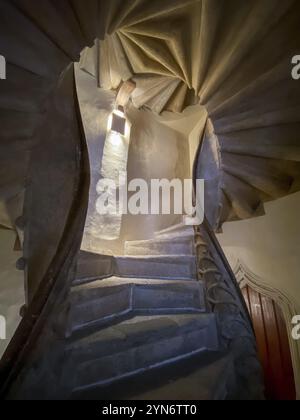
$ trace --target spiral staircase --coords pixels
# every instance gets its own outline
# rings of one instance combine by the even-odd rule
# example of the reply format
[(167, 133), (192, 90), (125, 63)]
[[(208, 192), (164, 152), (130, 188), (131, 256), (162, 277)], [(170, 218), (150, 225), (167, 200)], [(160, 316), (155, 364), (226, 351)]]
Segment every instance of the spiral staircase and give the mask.
[[(113, 0), (72, 0), (64, 1), (0, 0), (0, 53), (7, 59), (7, 80), (0, 82), (1, 163), (0, 206), (0, 224), (16, 230), (22, 243), (23, 257), (16, 265), (24, 271), (27, 306), (21, 323), (0, 364), (1, 395), (5, 398), (104, 398), (113, 395), (117, 398), (189, 398), (194, 399), (263, 398), (263, 392), (251, 323), (231, 270), (214, 235), (224, 222), (263, 215), (263, 203), (299, 190), (300, 152), (298, 135), (300, 87), (291, 77), (290, 59), (300, 48), (299, 26), (300, 6), (299, 1), (255, 0), (242, 3), (236, 0)], [(199, 103), (207, 109), (208, 119), (195, 164), (195, 178), (200, 177), (207, 181), (207, 219), (185, 243), (188, 256), (174, 252), (178, 240), (181, 248), (182, 229), (159, 233), (154, 244), (136, 243), (127, 245), (128, 254), (124, 261), (79, 253), (88, 202), (89, 174), (88, 156), (78, 103), (72, 63), (80, 61), (81, 68), (95, 76), (95, 83), (104, 88), (117, 90), (130, 80), (135, 86), (130, 99), (137, 108), (145, 107), (157, 113), (166, 111), (181, 112), (188, 106)], [(153, 256), (153, 248), (161, 254)]]

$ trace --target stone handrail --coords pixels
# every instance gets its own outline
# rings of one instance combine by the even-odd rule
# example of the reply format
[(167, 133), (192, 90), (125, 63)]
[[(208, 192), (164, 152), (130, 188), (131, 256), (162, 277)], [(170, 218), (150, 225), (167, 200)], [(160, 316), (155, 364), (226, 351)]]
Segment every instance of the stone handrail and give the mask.
[(25, 314), (12, 340), (8, 346), (0, 362), (0, 397), (4, 398), (10, 386), (19, 373), (24, 365), (24, 361), (28, 359), (32, 350), (36, 348), (36, 344), (39, 338), (47, 317), (51, 312), (53, 306), (69, 286), (79, 251), (84, 227), (88, 202), (89, 180), (89, 166), (87, 149), (76, 90), (74, 70), (73, 65), (67, 71), (72, 72), (73, 84), (73, 106), (77, 121), (78, 134), (76, 156), (77, 154), (77, 160), (76, 164), (77, 170), (73, 200), (69, 209), (68, 216), (59, 244), (54, 257), (50, 264), (46, 273), (40, 283), (38, 289)]

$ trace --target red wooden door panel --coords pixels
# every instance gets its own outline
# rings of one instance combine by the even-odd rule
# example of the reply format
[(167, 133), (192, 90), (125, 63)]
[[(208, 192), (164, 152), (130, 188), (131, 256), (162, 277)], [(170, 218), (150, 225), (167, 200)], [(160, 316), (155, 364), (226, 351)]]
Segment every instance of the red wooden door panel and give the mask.
[(281, 309), (273, 300), (257, 292), (248, 286), (241, 289), (249, 310), (253, 323), (256, 336), (259, 356), (264, 370), (266, 393), (267, 400), (296, 400), (296, 395), (292, 363), (286, 326)]

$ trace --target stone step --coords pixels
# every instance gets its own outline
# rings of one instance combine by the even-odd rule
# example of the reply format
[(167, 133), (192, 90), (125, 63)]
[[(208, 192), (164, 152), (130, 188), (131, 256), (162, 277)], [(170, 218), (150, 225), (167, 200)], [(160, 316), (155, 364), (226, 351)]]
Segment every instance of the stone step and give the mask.
[(194, 256), (179, 255), (173, 256), (161, 256), (142, 256), (120, 257), (116, 257), (115, 261), (116, 267), (116, 274), (123, 277), (154, 278), (181, 280), (196, 280), (196, 261)]
[(109, 277), (114, 274), (114, 259), (112, 256), (108, 256), (86, 252), (81, 250), (77, 262), (76, 275), (76, 279), (73, 284), (79, 284), (87, 282), (94, 279), (99, 279)]
[(222, 153), (222, 167), (225, 172), (241, 180), (274, 199), (286, 195), (290, 190), (293, 177), (292, 175), (294, 164), (291, 162), (287, 165), (282, 166), (281, 161), (265, 158), (259, 158), (251, 156), (239, 155), (228, 153)]
[(213, 314), (195, 314), (193, 315), (174, 315), (150, 317), (136, 317), (131, 320), (123, 322), (86, 337), (71, 344), (68, 349), (70, 352), (69, 359), (78, 366), (76, 372), (69, 372), (74, 384), (74, 393), (95, 387), (106, 385), (118, 380), (161, 366), (168, 364), (201, 352), (218, 350), (218, 337), (215, 318)]
[(162, 239), (164, 238), (168, 239), (175, 238), (183, 238), (181, 237), (188, 238), (193, 238), (194, 236), (194, 229), (192, 226), (186, 225), (182, 222), (164, 229), (159, 231), (155, 232), (155, 237), (158, 238)]
[[(76, 62), (78, 61), (80, 51), (86, 46), (86, 42), (83, 36), (77, 17), (75, 16), (73, 6), (67, 2), (60, 2), (54, 5), (52, 1), (39, 2), (35, 8), (31, 7), (30, 2), (22, 1), (20, 7), (24, 15), (28, 17), (30, 21), (35, 22), (42, 33), (47, 35), (47, 38), (52, 41), (55, 45), (59, 46), (60, 50), (64, 52), (66, 56)], [(56, 25), (52, 25), (54, 21)]]
[(165, 377), (164, 383), (161, 379), (156, 385), (154, 389), (142, 392), (137, 390), (137, 393), (130, 399), (139, 400), (191, 400), (195, 401), (220, 400), (225, 400), (230, 399), (236, 384), (235, 371), (233, 359), (232, 355), (223, 355), (215, 352), (195, 356), (181, 362), (181, 364), (176, 365), (176, 373), (173, 377), (169, 377), (167, 382)]
[(131, 316), (145, 314), (165, 314), (205, 312), (206, 308), (204, 295), (203, 284), (199, 282), (173, 281), (168, 282), (156, 280), (128, 279), (113, 277), (106, 280), (100, 280), (79, 286), (73, 287), (71, 294), (71, 308), (69, 316), (68, 329), (68, 336), (87, 327), (102, 326), (115, 321), (125, 316)]
[(190, 401), (225, 400), (230, 400), (236, 389), (236, 377), (232, 355), (218, 352), (206, 352), (197, 354), (169, 365), (162, 366), (116, 382), (108, 386), (98, 387), (73, 394), (73, 398), (77, 400), (99, 400), (99, 395), (101, 395), (101, 399), (109, 400), (112, 394), (116, 400), (171, 400), (175, 401), (180, 400)]
[(98, 34), (101, 39), (100, 33), (101, 34), (103, 30), (102, 25), (99, 25), (98, 16), (99, 18), (99, 4), (98, 0), (91, 0), (83, 3), (82, 0), (72, 0), (72, 8), (74, 9), (76, 16), (81, 28), (82, 32), (84, 35), (88, 46), (92, 45), (95, 39), (95, 34), (99, 33)]
[(9, 110), (29, 113), (34, 112), (40, 113), (44, 108), (44, 103), (47, 96), (53, 87), (54, 84), (45, 79), (23, 69), (8, 63), (7, 64), (7, 73), (9, 76), (3, 85), (1, 83), (0, 108)]
[(31, 140), (34, 134), (37, 125), (41, 118), (40, 114), (32, 113), (7, 110), (2, 109), (0, 114), (1, 134), (1, 142), (9, 145), (9, 142), (17, 138), (24, 140)]
[(167, 238), (160, 238), (147, 240), (133, 241), (125, 241), (125, 255), (194, 255), (194, 242), (189, 238), (181, 238), (181, 237), (176, 240)]
[(264, 214), (264, 208), (258, 191), (254, 188), (248, 184), (229, 174), (224, 171), (223, 177), (225, 186), (221, 188), (229, 201), (230, 200), (233, 209), (238, 218), (243, 219), (252, 218), (250, 217), (260, 216)]
[[(57, 78), (62, 71), (70, 64), (70, 59), (62, 49), (58, 46), (36, 25), (34, 21), (18, 8), (12, 2), (2, 1), (0, 4), (0, 23), (1, 29), (0, 48), (1, 54), (5, 57), (8, 62), (33, 73), (53, 80)], [(20, 27), (22, 32), (25, 36), (20, 36)], [(36, 9), (31, 7), (30, 3), (27, 4), (32, 9)]]

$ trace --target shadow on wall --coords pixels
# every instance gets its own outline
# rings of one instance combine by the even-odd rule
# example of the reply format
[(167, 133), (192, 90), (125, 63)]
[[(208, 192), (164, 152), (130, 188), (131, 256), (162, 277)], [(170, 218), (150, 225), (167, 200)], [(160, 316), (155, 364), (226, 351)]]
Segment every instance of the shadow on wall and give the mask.
[(20, 312), (20, 308), (25, 304), (24, 285), (24, 273), (16, 270), (15, 266), (17, 259), (21, 257), (21, 252), (17, 252), (13, 250), (16, 235), (13, 231), (9, 230), (0, 229), (0, 317), (4, 317), (6, 321), (6, 339), (4, 340), (0, 338), (0, 356), (1, 358), (21, 319), (19, 314)]

